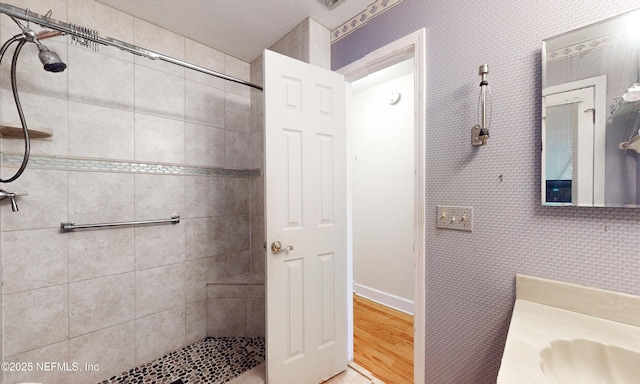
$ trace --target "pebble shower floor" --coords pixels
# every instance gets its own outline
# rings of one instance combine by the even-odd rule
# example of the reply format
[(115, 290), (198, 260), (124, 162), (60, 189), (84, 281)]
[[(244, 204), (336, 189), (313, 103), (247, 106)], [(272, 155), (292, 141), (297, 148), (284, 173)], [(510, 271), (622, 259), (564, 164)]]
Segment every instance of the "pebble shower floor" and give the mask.
[(225, 383), (257, 365), (265, 360), (265, 338), (227, 337), (209, 337), (143, 365), (137, 367), (104, 381), (98, 384), (172, 384), (176, 383), (187, 384), (214, 384)]

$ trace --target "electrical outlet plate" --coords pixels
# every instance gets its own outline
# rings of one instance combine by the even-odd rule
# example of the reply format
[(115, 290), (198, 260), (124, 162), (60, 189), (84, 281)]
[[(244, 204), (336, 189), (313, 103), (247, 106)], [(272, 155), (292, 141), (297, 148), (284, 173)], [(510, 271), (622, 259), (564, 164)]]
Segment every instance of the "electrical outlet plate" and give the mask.
[(473, 228), (473, 207), (449, 206), (438, 205), (437, 208), (436, 226), (437, 228), (458, 230), (471, 232)]

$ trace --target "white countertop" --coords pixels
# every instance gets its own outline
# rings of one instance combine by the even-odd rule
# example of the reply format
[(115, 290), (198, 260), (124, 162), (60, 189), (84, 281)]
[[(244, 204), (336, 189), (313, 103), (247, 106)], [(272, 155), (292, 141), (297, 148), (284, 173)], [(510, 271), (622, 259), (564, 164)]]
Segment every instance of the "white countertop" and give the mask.
[(499, 384), (511, 384), (550, 383), (542, 372), (540, 354), (545, 348), (549, 348), (554, 340), (564, 340), (587, 339), (605, 344), (614, 345), (631, 350), (640, 352), (640, 328), (634, 326), (582, 314), (523, 300), (516, 300), (497, 382)]
[[(518, 297), (525, 297), (530, 300), (518, 298), (515, 303), (497, 383), (506, 384), (549, 383), (542, 370), (540, 353), (545, 349), (551, 347), (551, 342), (558, 340), (566, 340), (587, 339), (607, 345), (613, 345), (640, 353), (640, 328), (635, 324), (628, 324), (570, 310), (559, 308), (563, 306), (573, 308), (577, 308), (583, 312), (608, 313), (607, 317), (618, 319), (619, 315), (634, 311), (638, 297), (625, 294), (618, 296), (613, 292), (567, 284), (566, 288), (574, 292), (584, 289), (581, 296), (568, 294), (564, 295), (564, 283), (535, 278), (525, 281), (527, 292), (517, 294)], [(554, 301), (562, 301), (563, 297), (573, 301), (567, 305), (561, 303), (557, 306), (547, 305), (549, 300), (541, 299), (545, 304), (538, 303), (535, 291), (548, 296), (549, 288), (555, 292)], [(585, 301), (585, 305), (576, 304), (576, 300)], [(530, 278), (519, 274), (519, 278)], [(531, 286), (532, 280), (535, 286)], [(536, 286), (542, 283), (542, 287)]]

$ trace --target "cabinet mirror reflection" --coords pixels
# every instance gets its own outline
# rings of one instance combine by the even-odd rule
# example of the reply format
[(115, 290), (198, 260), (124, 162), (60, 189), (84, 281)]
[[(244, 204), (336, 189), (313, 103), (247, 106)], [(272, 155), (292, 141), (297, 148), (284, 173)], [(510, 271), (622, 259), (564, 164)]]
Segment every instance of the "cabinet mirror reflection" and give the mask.
[(640, 148), (640, 11), (635, 11), (545, 40), (542, 47), (543, 64), (542, 107), (542, 201), (543, 205), (613, 207), (640, 207), (640, 167), (638, 163)]

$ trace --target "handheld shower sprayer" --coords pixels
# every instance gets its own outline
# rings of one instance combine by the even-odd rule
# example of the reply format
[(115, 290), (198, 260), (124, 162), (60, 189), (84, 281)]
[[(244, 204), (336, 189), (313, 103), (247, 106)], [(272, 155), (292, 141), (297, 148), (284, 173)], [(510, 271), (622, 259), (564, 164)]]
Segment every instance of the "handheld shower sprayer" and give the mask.
[[(481, 118), (481, 123), (472, 127), (472, 146), (481, 146), (486, 144), (488, 138), (490, 137), (488, 128), (486, 108), (487, 104), (487, 99), (486, 90), (489, 86), (487, 79), (487, 75), (489, 71), (487, 64), (484, 64), (479, 67), (479, 74), (481, 77), (481, 84), (480, 82), (481, 92), (479, 102), (479, 106)], [(489, 90), (489, 97), (490, 95), (490, 88)]]
[(65, 70), (67, 66), (60, 58), (56, 52), (50, 51), (47, 47), (40, 43), (36, 40), (36, 44), (39, 50), (38, 56), (44, 67), (45, 71), (52, 72), (61, 72)]
[[(46, 71), (53, 72), (60, 72), (66, 70), (66, 65), (55, 52), (51, 51), (41, 43), (37, 34), (27, 26), (22, 25), (18, 20), (10, 16), (23, 32), (12, 37), (2, 44), (0, 48), (0, 62), (11, 45), (17, 43), (11, 64), (11, 86), (14, 99), (18, 114), (22, 127), (25, 146), (23, 159), (21, 165), (14, 175), (7, 179), (0, 178), (0, 183), (9, 183), (20, 177), (26, 168), (30, 154), (30, 142), (29, 131), (20, 101), (17, 84), (17, 73), (16, 69), (19, 55), (24, 45), (28, 42), (34, 43), (38, 47), (40, 60), (43, 64)], [(13, 211), (19, 210), (15, 201), (15, 195), (5, 194), (5, 196), (0, 195), (0, 200), (7, 197), (11, 199)], [(43, 38), (55, 36), (57, 32), (46, 32), (40, 32)]]
[(35, 44), (39, 51), (38, 56), (45, 70), (49, 72), (61, 72), (65, 70), (67, 66), (61, 59), (58, 54), (50, 50), (43, 44), (40, 41), (37, 34), (29, 28), (23, 25), (14, 18), (12, 18), (18, 25), (21, 29), (26, 40)]

